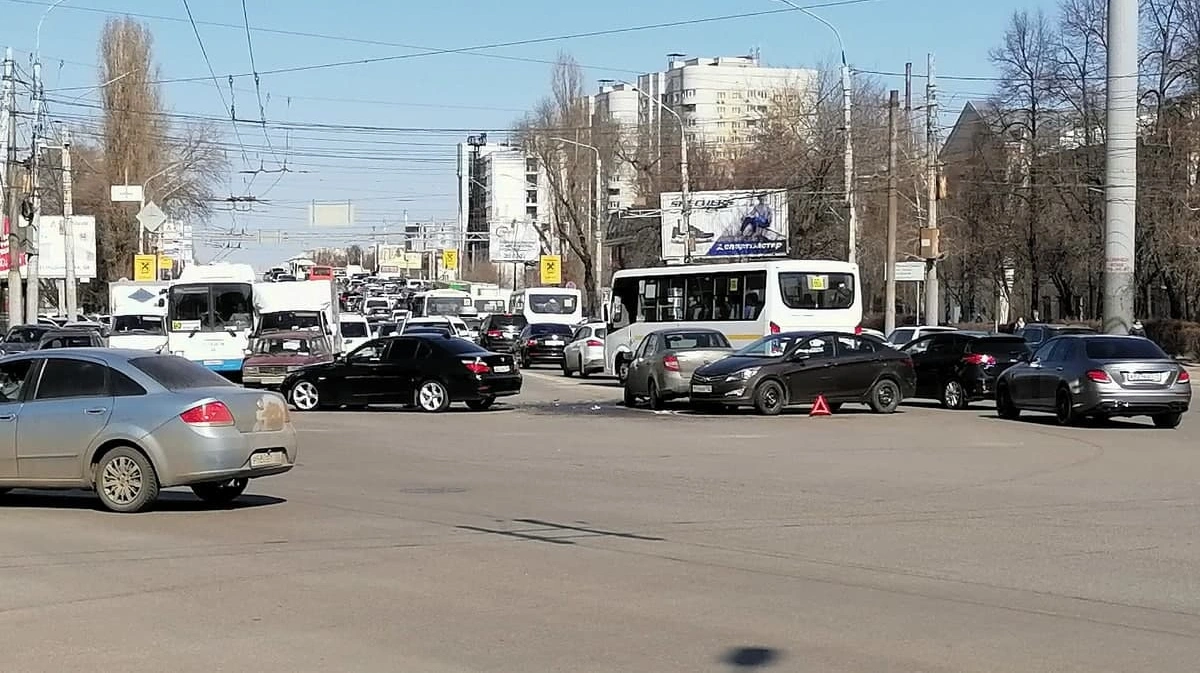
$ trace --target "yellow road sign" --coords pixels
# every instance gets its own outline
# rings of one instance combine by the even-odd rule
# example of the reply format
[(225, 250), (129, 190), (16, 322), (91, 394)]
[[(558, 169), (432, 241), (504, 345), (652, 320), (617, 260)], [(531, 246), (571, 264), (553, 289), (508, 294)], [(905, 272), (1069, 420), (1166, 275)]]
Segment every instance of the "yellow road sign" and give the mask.
[(544, 285), (556, 285), (561, 283), (561, 257), (558, 255), (544, 255), (540, 257), (540, 282)]
[(156, 280), (157, 272), (157, 264), (156, 255), (135, 255), (134, 262), (133, 281), (152, 281)]
[(442, 265), (445, 270), (457, 270), (458, 266), (458, 249), (444, 249), (442, 252)]
[(173, 270), (173, 259), (169, 257), (165, 256), (158, 256), (158, 265), (160, 270)]

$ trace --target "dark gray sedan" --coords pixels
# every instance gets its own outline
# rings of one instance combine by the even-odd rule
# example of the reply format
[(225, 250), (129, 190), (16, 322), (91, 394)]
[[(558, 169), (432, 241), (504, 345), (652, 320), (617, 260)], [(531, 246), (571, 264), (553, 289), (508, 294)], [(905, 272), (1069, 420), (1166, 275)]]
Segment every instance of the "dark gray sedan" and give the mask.
[(1081, 419), (1149, 415), (1158, 428), (1177, 427), (1190, 404), (1191, 386), (1189, 373), (1151, 341), (1142, 337), (1102, 335), (1072, 335), (1057, 337), (1043, 344), (1022, 362), (1006, 370), (997, 381), (996, 401), (998, 414), (1003, 418), (1016, 419), (1023, 410), (1051, 412), (1060, 425), (1070, 425)]

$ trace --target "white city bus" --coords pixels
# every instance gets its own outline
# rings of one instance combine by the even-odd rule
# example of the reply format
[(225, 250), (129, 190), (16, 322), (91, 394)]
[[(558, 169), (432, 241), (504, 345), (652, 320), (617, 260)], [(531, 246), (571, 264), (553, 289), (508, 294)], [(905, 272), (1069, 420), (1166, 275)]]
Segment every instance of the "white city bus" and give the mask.
[(833, 260), (779, 260), (618, 270), (613, 274), (609, 318), (610, 326), (605, 345), (605, 372), (623, 378), (625, 368), (643, 337), (653, 330), (677, 327), (705, 327), (721, 331), (736, 348), (769, 334), (797, 330), (837, 330), (853, 332), (861, 328), (862, 304), (857, 265)]
[(514, 293), (511, 299), (511, 313), (523, 315), (529, 324), (552, 323), (575, 325), (583, 320), (581, 291), (576, 289), (553, 287), (538, 287), (525, 289)]
[(184, 268), (179, 278), (169, 286), (167, 306), (167, 348), (170, 353), (198, 362), (215, 371), (229, 375), (240, 375), (251, 332), (255, 323), (254, 314), (253, 285), (256, 277), (251, 266), (244, 264), (217, 263), (206, 265), (192, 265)]

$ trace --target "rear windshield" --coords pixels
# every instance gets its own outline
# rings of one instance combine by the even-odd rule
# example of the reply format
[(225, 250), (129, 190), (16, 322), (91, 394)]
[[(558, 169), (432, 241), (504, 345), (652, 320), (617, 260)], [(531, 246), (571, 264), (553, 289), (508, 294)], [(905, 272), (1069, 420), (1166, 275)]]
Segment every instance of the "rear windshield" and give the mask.
[(986, 337), (970, 341), (968, 345), (968, 352), (973, 353), (993, 355), (1009, 355), (1029, 352), (1028, 344), (1022, 337)]
[(439, 345), (448, 352), (454, 355), (480, 355), (487, 354), (489, 351), (472, 342), (463, 339), (453, 338), (438, 341)]
[(1087, 358), (1100, 360), (1113, 359), (1164, 359), (1168, 358), (1165, 352), (1152, 341), (1142, 338), (1100, 337), (1085, 340)]
[(536, 335), (572, 335), (573, 331), (571, 327), (566, 325), (546, 323), (536, 324), (531, 327), (531, 334)]
[(730, 344), (721, 333), (711, 332), (678, 332), (665, 334), (666, 348), (673, 350), (703, 349), (712, 348), (729, 348)]
[(359, 338), (366, 337), (368, 332), (367, 324), (361, 322), (343, 322), (340, 326), (341, 336), (348, 338)]
[(195, 362), (177, 356), (158, 355), (131, 359), (129, 363), (167, 389), (174, 391), (198, 388), (226, 386), (233, 386), (233, 383), (216, 373)]
[(522, 328), (527, 325), (527, 321), (523, 316), (510, 314), (501, 315), (493, 314), (488, 318), (490, 326), (494, 328), (499, 328), (511, 326)]
[(13, 327), (5, 337), (5, 341), (12, 343), (38, 343), (43, 335), (48, 331), (48, 328), (42, 327), (22, 327)]

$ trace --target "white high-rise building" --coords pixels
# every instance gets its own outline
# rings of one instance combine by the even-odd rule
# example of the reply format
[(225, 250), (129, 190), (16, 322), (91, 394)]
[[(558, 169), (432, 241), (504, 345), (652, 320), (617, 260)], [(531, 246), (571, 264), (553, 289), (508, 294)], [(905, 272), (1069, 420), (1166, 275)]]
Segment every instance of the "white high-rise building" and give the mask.
[[(680, 121), (690, 149), (703, 147), (725, 157), (734, 154), (738, 146), (751, 140), (760, 122), (778, 95), (805, 96), (816, 92), (818, 73), (815, 69), (763, 67), (757, 56), (694, 58), (672, 55), (666, 70), (639, 76), (635, 87), (624, 84), (602, 85), (593, 102), (598, 119), (608, 119), (622, 129), (627, 151), (640, 150), (642, 155), (655, 156), (663, 151), (677, 151)], [(610, 173), (610, 204), (625, 207), (635, 202), (650, 203), (652, 195), (636, 195), (635, 171), (627, 164)], [(664, 111), (654, 100), (660, 101), (677, 114), (679, 118)], [(612, 198), (615, 190), (620, 197)]]
[[(621, 83), (601, 85), (597, 94), (591, 97), (591, 106), (594, 126), (609, 126), (603, 131), (617, 133), (617, 140), (622, 151), (634, 152), (639, 141), (639, 101), (642, 97), (633, 86)], [(618, 161), (615, 167), (608, 171), (606, 204), (609, 211), (626, 209), (633, 205), (637, 196), (636, 185), (637, 171), (629, 161)]]

